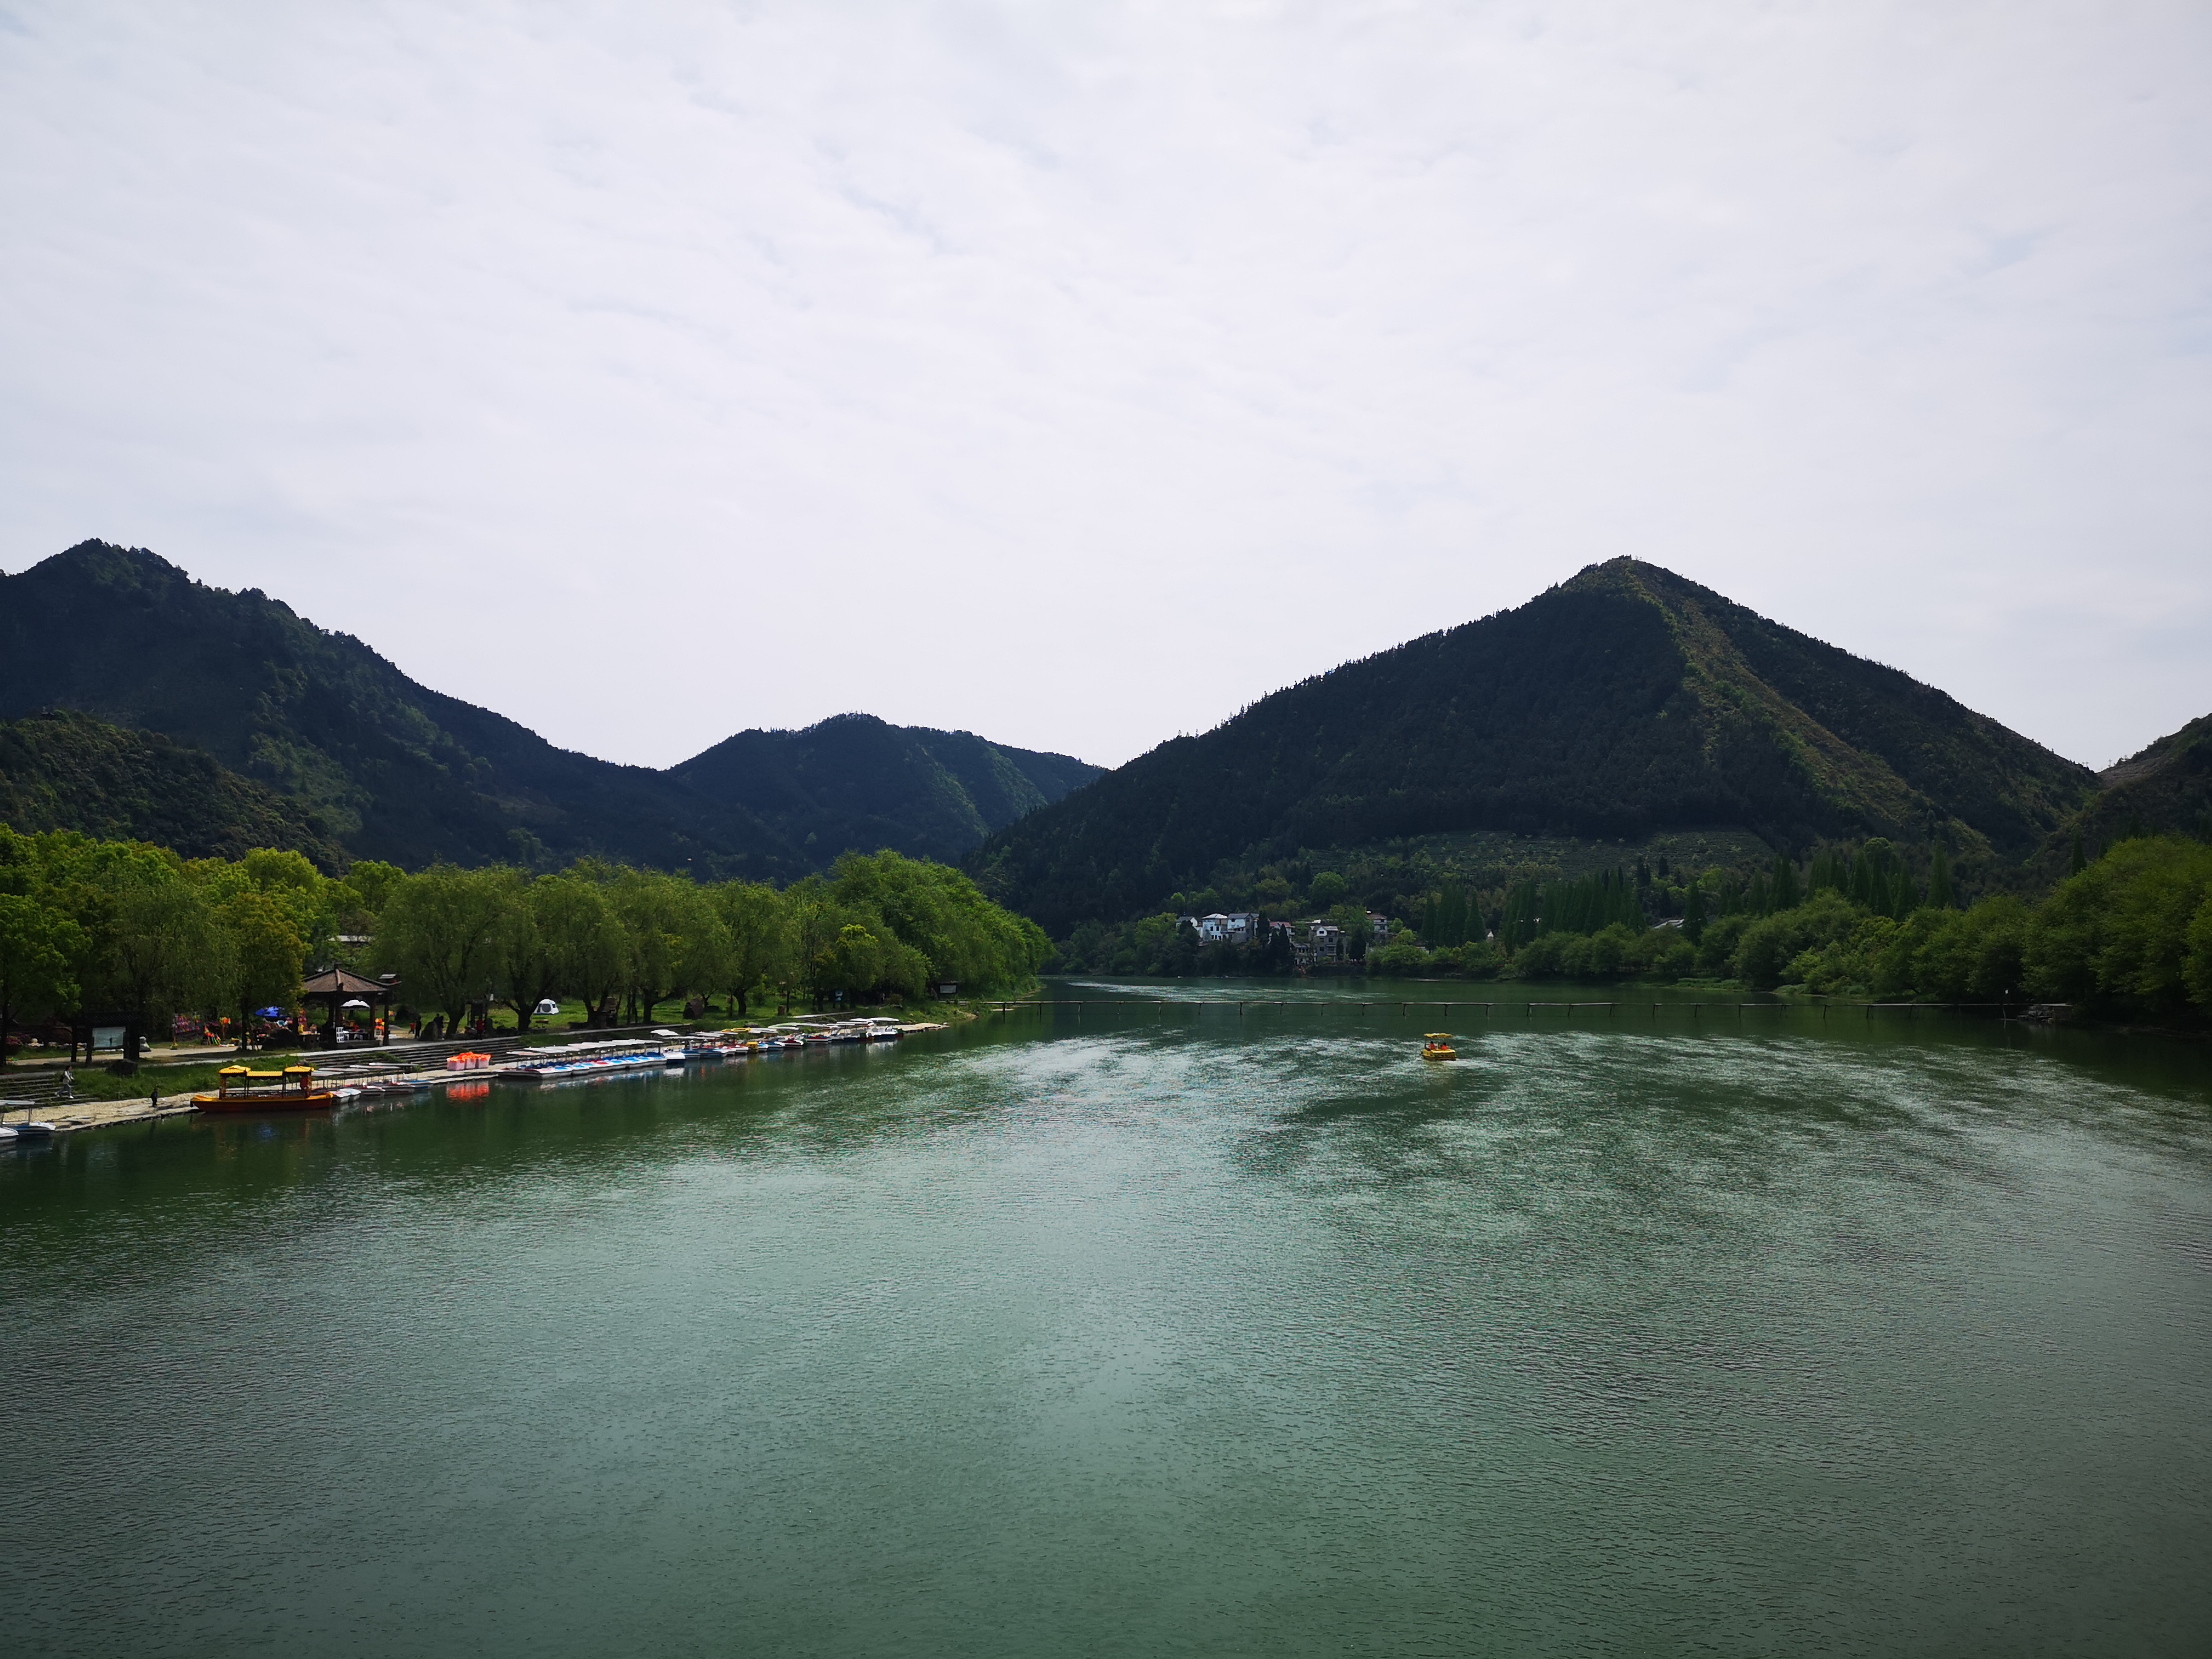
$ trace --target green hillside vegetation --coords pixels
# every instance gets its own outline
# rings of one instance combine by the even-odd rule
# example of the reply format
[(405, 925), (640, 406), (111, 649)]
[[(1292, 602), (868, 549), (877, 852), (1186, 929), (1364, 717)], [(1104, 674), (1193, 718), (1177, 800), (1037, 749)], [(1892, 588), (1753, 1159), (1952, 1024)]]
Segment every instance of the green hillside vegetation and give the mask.
[(799, 732), (748, 730), (669, 769), (667, 776), (706, 800), (742, 810), (771, 826), (805, 859), (827, 858), (852, 847), (887, 847), (919, 857), (955, 861), (990, 835), (1100, 775), (1100, 769), (1067, 757), (996, 745), (970, 733), (896, 726), (868, 714), (853, 714), (831, 718)]
[[(1431, 978), (1720, 982), (1832, 995), (1988, 1003), (2063, 1002), (2105, 1017), (2197, 1023), (2212, 1015), (2212, 845), (2188, 836), (2124, 838), (2062, 882), (2039, 904), (2000, 890), (1961, 908), (1950, 861), (1939, 845), (1917, 858), (1883, 839), (1821, 846), (1802, 864), (1782, 855), (1765, 863), (1691, 872), (1647, 864), (1486, 890), (1451, 886), (1426, 896), (1416, 925), (1395, 924), (1388, 941), (1368, 942), (1362, 908), (1335, 902), (1322, 913), (1342, 927), (1369, 974)], [(1289, 974), (1289, 953), (1271, 933), (1255, 945), (1200, 945), (1188, 924), (1168, 912), (1115, 927), (1084, 923), (1060, 949), (1056, 966), (1069, 971), (1171, 975)], [(1326, 871), (1312, 880), (1312, 896), (1333, 901), (1344, 885)]]
[(976, 993), (1026, 986), (1049, 949), (1040, 929), (992, 904), (957, 870), (890, 852), (843, 855), (828, 874), (809, 875), (783, 888), (738, 881), (704, 884), (669, 874), (588, 860), (558, 872), (437, 865), (413, 874), (379, 861), (358, 860), (334, 878), (294, 849), (254, 849), (240, 859), (186, 858), (166, 848), (62, 831), (26, 836), (0, 826), (0, 1027), (15, 1032), (89, 1010), (130, 1015), (152, 1033), (181, 1014), (247, 1028), (252, 1009), (295, 1005), (307, 969), (339, 960), (364, 971), (397, 973), (402, 1004), (455, 1023), (487, 997), (514, 1010), (526, 1030), (540, 1000), (616, 1000), (632, 1019), (653, 1019), (660, 1005), (695, 994), (726, 997), (740, 1011), (765, 993), (780, 1001), (868, 1003), (916, 996), (945, 980)]
[[(150, 552), (89, 541), (0, 581), (0, 720), (65, 707), (118, 727), (162, 734), (291, 801), (304, 822), (349, 854), (410, 866), (510, 862), (546, 871), (587, 855), (710, 876), (785, 879), (827, 867), (842, 850), (888, 845), (919, 856), (953, 859), (1022, 811), (1058, 798), (1096, 770), (1068, 757), (1004, 748), (967, 734), (896, 728), (861, 715), (799, 732), (750, 732), (667, 772), (616, 765), (559, 749), (513, 720), (421, 687), (355, 637), (319, 629), (255, 589), (236, 593), (204, 586)], [(100, 817), (99, 802), (54, 793), (39, 823), (89, 825)], [(46, 775), (58, 788), (97, 768), (55, 757)]]
[(2086, 848), (2095, 848), (2123, 837), (2173, 832), (2212, 841), (2212, 714), (2197, 719), (2098, 775), (2099, 793), (2084, 808), (2074, 830)]
[(242, 858), (252, 848), (273, 847), (301, 852), (326, 871), (340, 867), (343, 856), (299, 804), (227, 769), (206, 751), (175, 743), (161, 733), (124, 730), (73, 710), (57, 708), (0, 725), (0, 821), (26, 831), (72, 830), (99, 838), (145, 841), (172, 848), (185, 857)]
[(1064, 937), (1085, 921), (1106, 926), (1160, 910), (1177, 891), (1228, 890), (1265, 867), (1310, 859), (1309, 848), (1363, 849), (1471, 832), (1640, 843), (1663, 831), (1737, 832), (1787, 849), (1846, 836), (1948, 842), (1971, 880), (1997, 884), (2062, 828), (2094, 786), (2091, 773), (1900, 673), (1790, 631), (1656, 567), (1623, 558), (1592, 568), (1522, 606), (1355, 662), (1261, 700), (1210, 733), (1176, 739), (994, 836), (967, 860), (988, 891)]

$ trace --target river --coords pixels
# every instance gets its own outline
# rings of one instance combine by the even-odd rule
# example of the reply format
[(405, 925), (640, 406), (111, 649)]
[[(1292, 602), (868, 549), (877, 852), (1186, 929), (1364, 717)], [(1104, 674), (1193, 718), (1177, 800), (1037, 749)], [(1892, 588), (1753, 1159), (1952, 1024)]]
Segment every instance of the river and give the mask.
[[(1567, 995), (1415, 986), (1279, 988), (1209, 985), (1209, 1005), (1013, 1013), (915, 1040), (291, 1121), (163, 1121), (1, 1158), (0, 1651), (94, 1655), (2145, 1653), (2212, 1650), (2212, 1075), (2200, 1047), (1958, 1018), (1688, 1006), (1405, 1010), (1381, 997)], [(1418, 1036), (1440, 1020), (1460, 1036), (1456, 1063), (1424, 1064)], [(1161, 994), (1089, 983), (1060, 997)]]

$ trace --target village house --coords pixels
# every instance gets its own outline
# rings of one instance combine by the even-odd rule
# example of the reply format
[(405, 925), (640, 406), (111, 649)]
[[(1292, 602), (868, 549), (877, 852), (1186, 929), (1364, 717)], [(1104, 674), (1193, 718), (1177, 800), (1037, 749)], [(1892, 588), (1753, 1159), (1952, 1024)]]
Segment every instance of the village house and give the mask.
[(1306, 934), (1307, 961), (1310, 963), (1334, 963), (1343, 960), (1345, 943), (1341, 930), (1336, 924), (1317, 920), (1308, 924)]

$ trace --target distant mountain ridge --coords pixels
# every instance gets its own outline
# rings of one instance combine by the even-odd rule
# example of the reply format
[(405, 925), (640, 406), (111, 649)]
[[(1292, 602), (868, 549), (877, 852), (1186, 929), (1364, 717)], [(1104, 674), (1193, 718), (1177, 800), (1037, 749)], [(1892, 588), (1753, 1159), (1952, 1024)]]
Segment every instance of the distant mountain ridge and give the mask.
[[(896, 727), (866, 715), (843, 715), (803, 732), (747, 732), (669, 771), (619, 765), (557, 748), (517, 722), (422, 687), (351, 635), (321, 629), (258, 590), (233, 592), (204, 585), (153, 553), (90, 540), (0, 580), (0, 720), (61, 708), (206, 754), (234, 779), (288, 801), (329, 849), (416, 866), (441, 858), (472, 864), (507, 859), (542, 866), (592, 854), (709, 876), (790, 877), (822, 867), (846, 848), (891, 848), (954, 861), (982, 837), (1098, 772), (1073, 757), (1012, 749), (968, 734)], [(56, 822), (70, 818), (64, 767), (46, 772), (41, 811)], [(252, 794), (208, 775), (207, 785), (244, 802)]]
[(1801, 847), (1823, 836), (1879, 834), (1917, 841), (1941, 832), (1963, 857), (2025, 857), (2069, 820), (2096, 785), (2092, 773), (1903, 674), (1793, 631), (1659, 567), (1624, 557), (1593, 567), (1520, 607), (1411, 641), (1269, 696), (1206, 735), (1176, 739), (990, 837), (969, 862), (994, 895), (1059, 933), (1082, 919), (1115, 921), (1162, 906), (1174, 891), (1201, 890), (1226, 862), (1471, 830), (1635, 841), (1662, 830), (1715, 827), (1748, 830), (1775, 847)]

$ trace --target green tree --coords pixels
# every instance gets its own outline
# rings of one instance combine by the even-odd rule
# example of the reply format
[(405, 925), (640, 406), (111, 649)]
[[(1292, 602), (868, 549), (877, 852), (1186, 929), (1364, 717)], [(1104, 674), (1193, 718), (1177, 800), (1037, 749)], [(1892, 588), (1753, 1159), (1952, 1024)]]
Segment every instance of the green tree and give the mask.
[(173, 859), (144, 848), (139, 854), (111, 862), (106, 867), (112, 899), (104, 981), (108, 997), (147, 1031), (155, 1028), (177, 1009), (210, 1003), (222, 988), (214, 976), (219, 946), (209, 907)]
[(464, 871), (442, 862), (397, 884), (388, 895), (376, 939), (376, 957), (388, 970), (397, 971), (401, 993), (418, 1008), (442, 1012), (451, 1022), (460, 1021), (471, 1004), (495, 994), (498, 933), (515, 891), (512, 872), (499, 869)]
[(1795, 909), (1801, 901), (1797, 872), (1793, 860), (1786, 854), (1778, 854), (1773, 866), (1772, 908), (1776, 913)]
[(725, 939), (720, 922), (704, 891), (687, 878), (626, 868), (611, 883), (609, 894), (623, 927), (625, 945), (625, 986), (635, 1018), (649, 1023), (659, 1003), (681, 992), (714, 988), (724, 975)]
[(1931, 854), (1929, 882), (1927, 902), (1931, 907), (1945, 909), (1954, 908), (1955, 903), (1950, 860), (1943, 842), (1939, 839), (1934, 845)]
[(82, 942), (74, 922), (52, 912), (29, 896), (0, 892), (0, 1064), (5, 1064), (8, 1039), (22, 1014), (47, 1012), (72, 1004), (77, 993), (70, 969)]
[(380, 915), (391, 895), (406, 878), (405, 872), (397, 866), (372, 860), (356, 860), (348, 869), (341, 884), (347, 890), (352, 906), (370, 917)]
[(722, 923), (726, 941), (725, 982), (741, 1016), (748, 1012), (749, 997), (757, 988), (787, 976), (788, 923), (782, 899), (774, 888), (763, 883), (729, 882), (713, 890), (713, 897)]
[(2186, 837), (2135, 837), (2116, 843), (2081, 873), (2066, 878), (2039, 909), (2028, 931), (2026, 950), (2028, 985), (2036, 994), (2055, 1000), (2107, 1003), (2163, 1018), (2182, 1012), (2191, 998), (2187, 975), (2193, 920), (2212, 889), (2212, 848)]
[(237, 1047), (245, 1048), (252, 1011), (263, 1006), (295, 1007), (300, 996), (306, 946), (283, 908), (264, 891), (250, 887), (230, 895), (215, 910), (219, 933), (216, 959), (222, 1006), (236, 1016)]
[(492, 933), (493, 987), (517, 1015), (518, 1030), (530, 1031), (540, 1001), (556, 996), (562, 986), (563, 970), (558, 932), (548, 924), (562, 901), (556, 877), (531, 878), (519, 869), (501, 871), (505, 886), (500, 914)]
[(1034, 923), (990, 902), (968, 877), (955, 870), (885, 850), (870, 857), (848, 853), (834, 866), (830, 895), (853, 917), (886, 927), (900, 945), (918, 954), (926, 980), (956, 981), (979, 988), (1016, 988), (1031, 980), (1049, 953), (1049, 941)]
[(2030, 916), (2027, 907), (2014, 895), (1996, 895), (1966, 910), (1924, 911), (1913, 918), (1909, 928), (1916, 939), (1911, 961), (1911, 981), (1920, 993), (1943, 1000), (2012, 1001), (2021, 994), (2026, 981), (2025, 953)]
[(2212, 895), (2209, 895), (2198, 907), (2185, 936), (2185, 953), (2183, 971), (2184, 980), (2201, 1014), (2212, 1015)]
[(623, 927), (603, 885), (589, 872), (574, 872), (542, 878), (533, 885), (532, 903), (539, 939), (550, 956), (556, 981), (562, 993), (579, 996), (593, 1014), (624, 985), (627, 945)]

